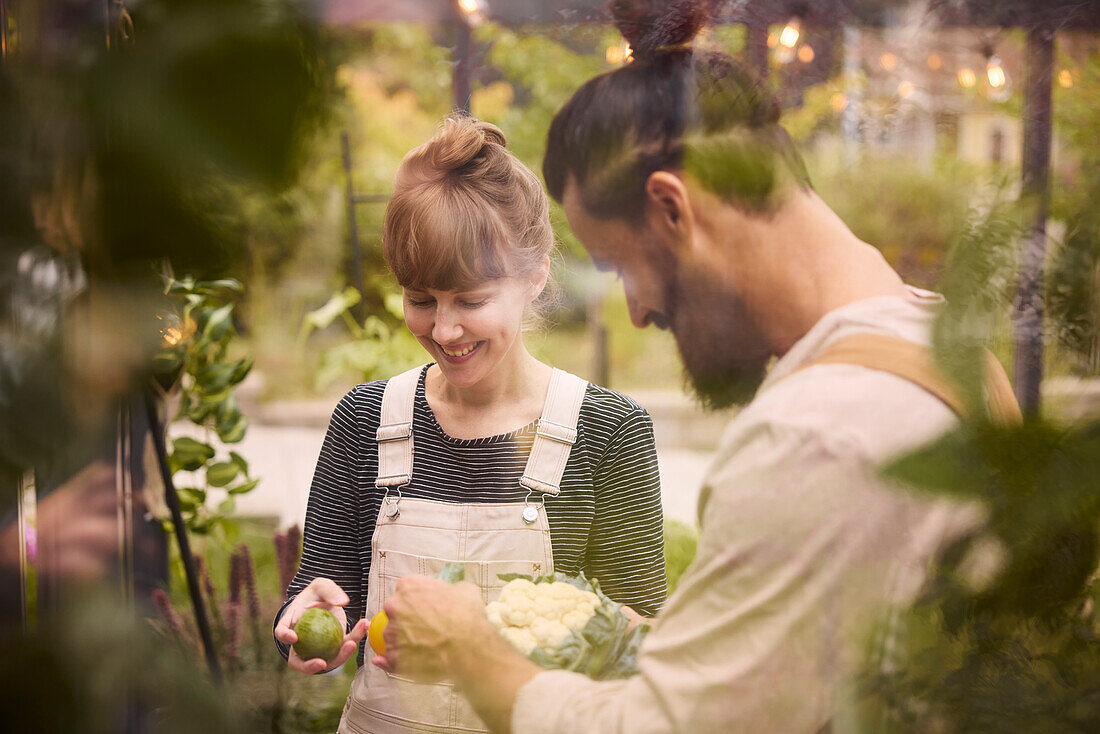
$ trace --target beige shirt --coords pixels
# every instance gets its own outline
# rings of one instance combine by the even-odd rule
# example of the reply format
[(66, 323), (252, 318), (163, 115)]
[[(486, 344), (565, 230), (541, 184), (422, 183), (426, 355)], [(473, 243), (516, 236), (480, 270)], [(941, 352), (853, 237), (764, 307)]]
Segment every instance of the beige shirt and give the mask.
[(830, 312), (776, 364), (756, 398), (726, 428), (698, 505), (701, 533), (697, 557), (657, 620), (639, 655), (640, 674), (626, 681), (598, 682), (562, 670), (542, 672), (520, 690), (512, 717), (516, 734), (616, 734), (738, 732), (815, 732), (831, 720), (840, 730), (849, 685), (876, 644), (876, 625), (888, 605), (909, 601), (926, 576), (930, 558), (944, 542), (976, 519), (975, 510), (916, 495), (877, 476), (879, 464), (932, 440), (956, 423), (949, 408), (922, 388), (890, 374), (850, 365), (818, 365), (784, 378), (838, 337), (869, 331), (927, 344), (939, 296), (912, 288), (909, 298), (887, 297), (864, 300)]

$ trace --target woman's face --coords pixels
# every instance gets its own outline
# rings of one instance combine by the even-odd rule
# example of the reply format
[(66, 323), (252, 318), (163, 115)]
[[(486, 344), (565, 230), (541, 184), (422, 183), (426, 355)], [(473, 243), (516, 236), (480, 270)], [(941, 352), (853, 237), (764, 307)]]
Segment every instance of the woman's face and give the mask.
[(405, 321), (409, 329), (437, 363), (448, 381), (459, 387), (474, 386), (490, 375), (521, 343), (521, 328), (525, 307), (540, 294), (544, 280), (511, 277), (488, 281), (468, 290), (453, 291), (403, 288)]

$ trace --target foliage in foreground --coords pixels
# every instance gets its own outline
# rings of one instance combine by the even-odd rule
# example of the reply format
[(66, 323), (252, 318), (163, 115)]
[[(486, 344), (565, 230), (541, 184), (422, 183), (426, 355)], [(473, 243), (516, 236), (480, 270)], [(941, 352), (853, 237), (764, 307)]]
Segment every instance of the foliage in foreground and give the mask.
[[(224, 589), (218, 589), (214, 576), (223, 577), (200, 563), (201, 585), (212, 628), (215, 647), (225, 679), (225, 693), (244, 722), (242, 731), (286, 734), (336, 730), (355, 669), (354, 659), (339, 670), (323, 676), (304, 676), (290, 670), (276, 648), (271, 635), (271, 623), (283, 600), (282, 590), (288, 586), (297, 568), (301, 546), (301, 532), (296, 526), (273, 536), (274, 562), (278, 567), (278, 589), (260, 587), (252, 560), (253, 552), (245, 543), (238, 546), (229, 557)], [(156, 591), (152, 600), (159, 616), (155, 626), (169, 647), (182, 651), (197, 668), (205, 664), (197, 630), (189, 606), (173, 603), (165, 591)], [(205, 671), (196, 675), (205, 678)]]
[(1094, 580), (1100, 548), (1100, 422), (1070, 429), (1035, 420), (1011, 429), (969, 424), (888, 468), (889, 475), (937, 495), (981, 501), (987, 509), (986, 522), (949, 546), (940, 557), (937, 572), (918, 601), (899, 619), (891, 650), (870, 669), (864, 687), (869, 697), (865, 730), (919, 732), (1022, 732), (1095, 731), (1100, 729), (1100, 620), (1096, 613), (1100, 589)]

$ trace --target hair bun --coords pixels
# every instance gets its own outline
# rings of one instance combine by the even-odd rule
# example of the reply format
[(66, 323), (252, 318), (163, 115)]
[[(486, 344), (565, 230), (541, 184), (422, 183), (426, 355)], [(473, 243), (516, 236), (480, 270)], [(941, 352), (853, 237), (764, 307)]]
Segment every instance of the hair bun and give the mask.
[(506, 143), (503, 132), (494, 125), (465, 116), (449, 117), (444, 122), (442, 128), (432, 140), (427, 144), (429, 161), (438, 170), (456, 170), (462, 168), (481, 155), (487, 146), (496, 145), (504, 147)]
[(615, 24), (630, 45), (635, 59), (648, 62), (666, 52), (682, 51), (684, 46), (692, 41), (709, 19), (713, 0), (612, 0), (611, 9)]

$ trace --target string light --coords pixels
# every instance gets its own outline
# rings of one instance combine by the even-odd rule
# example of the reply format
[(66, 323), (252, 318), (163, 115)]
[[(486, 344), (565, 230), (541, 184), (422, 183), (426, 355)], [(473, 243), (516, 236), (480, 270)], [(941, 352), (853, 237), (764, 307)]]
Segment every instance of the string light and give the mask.
[(910, 81), (904, 80), (898, 84), (898, 93), (901, 98), (906, 99), (910, 97), (914, 93), (915, 89), (914, 85)]
[(794, 19), (784, 27), (779, 37), (779, 44), (787, 48), (792, 49), (797, 45), (800, 35), (800, 24), (798, 20)]
[(937, 70), (941, 68), (943, 64), (942, 56), (934, 53), (928, 56), (926, 62), (929, 69), (933, 70)]
[(779, 39), (779, 35), (774, 32), (770, 32), (768, 36), (767, 43), (768, 47), (773, 49), (777, 46)]
[(973, 70), (964, 67), (959, 70), (957, 74), (957, 78), (961, 86), (969, 89), (975, 85), (977, 80), (975, 72)]
[(458, 0), (458, 5), (460, 9), (463, 12), (468, 15), (474, 15), (480, 11), (478, 0)]
[(881, 67), (886, 70), (889, 71), (895, 70), (898, 64), (898, 60), (896, 56), (889, 52), (881, 54), (879, 61)]
[(1071, 88), (1074, 84), (1073, 76), (1069, 69), (1062, 69), (1058, 75), (1058, 82), (1061, 87), (1066, 88)]
[(986, 73), (990, 86), (996, 89), (1000, 89), (1005, 86), (1007, 80), (1005, 72), (997, 56), (992, 56), (988, 62)]
[(163, 341), (170, 346), (174, 346), (179, 343), (182, 338), (182, 333), (178, 328), (170, 327), (163, 331)]
[(621, 44), (619, 45), (612, 45), (607, 47), (605, 55), (607, 63), (615, 65), (622, 63), (625, 58), (625, 52)]
[(799, 60), (804, 63), (811, 63), (815, 57), (815, 53), (813, 48), (808, 44), (800, 47), (797, 55)]
[(831, 96), (830, 103), (831, 108), (836, 112), (842, 112), (848, 105), (848, 98), (843, 92), (836, 92)]

